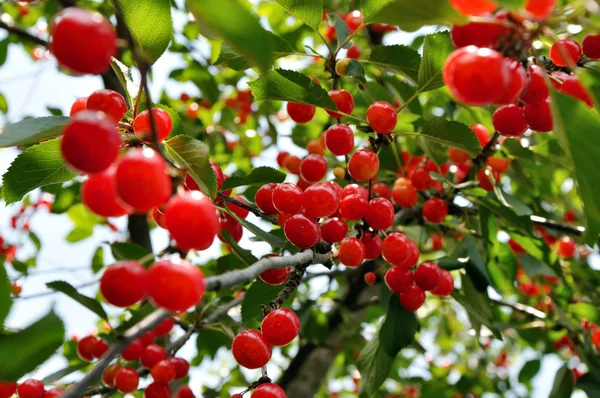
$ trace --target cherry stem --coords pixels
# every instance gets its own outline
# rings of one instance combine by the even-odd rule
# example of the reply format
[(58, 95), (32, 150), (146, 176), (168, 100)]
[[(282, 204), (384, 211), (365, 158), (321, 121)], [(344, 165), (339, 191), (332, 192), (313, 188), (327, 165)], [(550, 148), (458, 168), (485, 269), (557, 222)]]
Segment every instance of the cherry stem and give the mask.
[(255, 215), (264, 219), (270, 222), (275, 225), (278, 225), (277, 219), (275, 217), (268, 215), (257, 208), (241, 202), (234, 199), (229, 196), (219, 192), (218, 197), (224, 201), (232, 204), (247, 210)]
[(474, 158), (473, 162), (477, 167), (482, 168), (485, 163), (490, 156), (495, 152), (496, 148), (495, 148), (501, 136), (497, 131), (496, 131), (490, 140), (482, 150), (480, 154), (475, 158)]

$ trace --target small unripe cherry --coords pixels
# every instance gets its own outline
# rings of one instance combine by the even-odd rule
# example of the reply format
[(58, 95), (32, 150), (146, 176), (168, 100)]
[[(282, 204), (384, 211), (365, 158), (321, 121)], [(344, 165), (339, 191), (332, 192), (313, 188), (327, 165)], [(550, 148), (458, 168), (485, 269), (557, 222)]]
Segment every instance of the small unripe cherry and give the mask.
[[(152, 108), (152, 113), (158, 142), (164, 141), (170, 133), (172, 129), (172, 120), (169, 114), (165, 110), (158, 108)], [(137, 137), (148, 142), (153, 142), (153, 133), (149, 110), (145, 110), (138, 115), (135, 119), (133, 125), (134, 132)]]
[(303, 249), (312, 247), (319, 241), (320, 235), (320, 228), (317, 222), (313, 219), (306, 216), (305, 214), (300, 213), (294, 215), (287, 220), (284, 227), (284, 232), (287, 239), (295, 246)]
[(333, 173), (335, 178), (341, 180), (345, 179), (346, 174), (346, 170), (342, 167), (338, 167), (340, 166), (333, 168)]
[(43, 383), (41, 381), (33, 379), (27, 379), (19, 385), (17, 391), (19, 398), (44, 398), (45, 392)]
[(266, 339), (274, 346), (283, 346), (287, 345), (293, 341), (300, 331), (300, 320), (293, 310), (286, 308), (281, 308), (271, 311), (263, 320), (261, 326), (261, 332)]
[[(352, 95), (348, 91), (339, 89), (341, 90), (333, 90), (329, 92), (329, 96), (333, 101), (339, 111), (345, 114), (350, 114), (354, 108), (354, 99)], [(343, 117), (343, 114), (327, 110), (326, 111), (329, 115), (334, 118), (339, 119)]]
[(325, 153), (325, 148), (324, 141), (318, 140), (310, 140), (307, 144), (306, 148), (309, 154), (320, 155), (324, 155)]
[(81, 200), (92, 212), (102, 217), (120, 217), (128, 214), (131, 210), (118, 196), (115, 184), (116, 166), (112, 165), (102, 172), (89, 175), (88, 179), (81, 185)]
[(364, 276), (365, 283), (370, 286), (374, 285), (377, 279), (377, 277), (375, 273), (371, 272), (367, 272)]
[(125, 394), (130, 393), (134, 391), (138, 388), (139, 382), (139, 376), (136, 370), (130, 367), (121, 367), (116, 373), (114, 379), (114, 385), (121, 393)]
[(441, 279), (441, 271), (440, 267), (436, 264), (432, 262), (424, 262), (416, 269), (415, 274), (415, 284), (425, 291), (431, 291), (435, 289), (439, 283)]
[(438, 198), (430, 198), (423, 206), (423, 218), (427, 221), (431, 223), (438, 224), (442, 222), (448, 214), (448, 207), (446, 203), (442, 199)]
[(409, 268), (397, 266), (394, 266), (385, 273), (384, 280), (389, 290), (395, 293), (399, 293), (403, 292), (407, 290), (412, 286), (414, 282), (414, 278), (413, 273)]
[(356, 181), (367, 181), (376, 176), (379, 170), (380, 162), (376, 153), (367, 149), (363, 149), (355, 152), (350, 158), (348, 162), (348, 172)]
[(148, 271), (148, 295), (151, 302), (160, 307), (164, 308), (169, 311), (176, 312), (183, 311), (195, 306), (201, 301), (205, 291), (205, 287), (204, 276), (199, 267), (193, 265), (186, 260), (178, 259), (161, 260), (153, 264)]
[[(130, 260), (115, 263), (108, 267), (100, 279), (100, 291), (107, 302), (118, 307), (128, 307), (140, 301), (145, 297), (147, 288), (147, 276), (146, 269), (136, 261)], [(122, 282), (127, 280), (127, 284)]]
[(115, 122), (119, 122), (124, 116), (127, 111), (127, 104), (123, 96), (119, 93), (113, 90), (107, 89), (102, 89), (94, 92), (89, 96), (86, 102), (86, 109), (93, 111), (100, 111), (105, 113), (108, 118)]
[(189, 191), (174, 196), (167, 204), (165, 208), (165, 215), (167, 228), (179, 247), (184, 250), (207, 250), (212, 244), (215, 237), (220, 230), (219, 219), (214, 205), (212, 201), (198, 191)]
[(266, 337), (256, 330), (244, 330), (235, 337), (232, 343), (232, 353), (236, 361), (242, 366), (248, 369), (258, 369), (267, 364), (271, 357), (272, 351), (271, 346)]
[(399, 300), (404, 309), (410, 312), (414, 312), (420, 308), (423, 304), (425, 300), (425, 293), (421, 288), (416, 285), (412, 285), (405, 291), (400, 294)]
[(384, 101), (377, 101), (370, 105), (366, 113), (367, 120), (371, 128), (378, 134), (389, 134), (396, 127), (397, 119), (397, 113), (393, 106)]
[(352, 60), (349, 58), (345, 58), (337, 61), (335, 65), (335, 70), (338, 75), (343, 76), (347, 76), (347, 70), (349, 65)]
[(354, 268), (360, 266), (364, 260), (365, 254), (365, 248), (363, 242), (356, 238), (352, 237), (351, 238), (347, 238), (342, 241), (338, 250), (338, 260), (343, 264), (348, 267)]
[[(352, 130), (348, 125), (342, 124), (334, 124), (325, 132), (325, 144), (328, 150), (333, 154), (337, 156), (344, 156), (349, 154), (354, 147), (354, 134)], [(337, 177), (341, 179), (344, 177)]]
[(435, 289), (430, 292), (433, 294), (439, 296), (447, 296), (451, 294), (454, 289), (454, 282), (453, 278), (451, 274), (448, 270), (441, 269), (441, 279), (438, 285)]
[(152, 366), (151, 370), (151, 374), (155, 382), (167, 384), (175, 379), (175, 366), (169, 359), (165, 359), (158, 362)]
[(308, 104), (304, 104), (291, 102), (287, 102), (287, 112), (290, 118), (297, 123), (304, 124), (310, 122), (313, 118), (315, 114), (316, 107)]

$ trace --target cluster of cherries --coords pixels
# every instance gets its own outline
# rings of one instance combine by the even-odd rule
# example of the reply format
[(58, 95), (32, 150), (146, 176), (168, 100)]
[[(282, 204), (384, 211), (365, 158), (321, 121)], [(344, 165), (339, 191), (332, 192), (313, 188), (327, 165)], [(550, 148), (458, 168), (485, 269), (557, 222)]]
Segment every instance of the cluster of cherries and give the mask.
[(44, 384), (40, 381), (36, 379), (27, 379), (21, 383), (13, 382), (4, 382), (0, 381), (0, 397), (5, 398), (10, 398), (16, 393), (19, 398), (59, 398), (65, 391), (63, 388), (55, 387), (45, 390)]

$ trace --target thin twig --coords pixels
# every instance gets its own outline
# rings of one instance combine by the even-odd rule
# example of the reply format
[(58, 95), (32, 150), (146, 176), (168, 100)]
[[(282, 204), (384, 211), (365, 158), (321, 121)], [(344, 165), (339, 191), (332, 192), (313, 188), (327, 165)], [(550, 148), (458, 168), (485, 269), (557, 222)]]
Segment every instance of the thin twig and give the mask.
[[(16, 298), (19, 300), (24, 300), (40, 298), (45, 297), (59, 293), (59, 291), (53, 290), (49, 291), (34, 294), (26, 296), (20, 296)], [(94, 280), (86, 283), (75, 286), (73, 287), (77, 290), (83, 288), (92, 286), (98, 283), (98, 280)]]
[(513, 304), (498, 300), (494, 299), (490, 299), (491, 303), (495, 305), (498, 305), (510, 308), (514, 310), (534, 317), (540, 319), (546, 319), (546, 314), (532, 307), (523, 304), (517, 303)]
[(48, 47), (49, 43), (45, 40), (34, 35), (21, 28), (18, 27), (13, 24), (10, 25), (0, 20), (0, 28), (5, 30), (20, 37), (21, 38), (39, 45), (43, 46)]
[(310, 265), (308, 264), (300, 264), (295, 267), (290, 276), (286, 282), (283, 289), (278, 293), (274, 300), (267, 304), (262, 306), (263, 314), (265, 316), (271, 312), (281, 307), (281, 306), (296, 290), (302, 281), (307, 267)]
[(501, 135), (496, 131), (490, 140), (482, 150), (480, 154), (475, 158), (474, 158), (473, 162), (476, 167), (481, 168), (485, 163), (490, 156), (495, 152), (496, 145), (501, 137)]
[(218, 192), (218, 197), (222, 200), (247, 210), (255, 215), (264, 219), (275, 225), (278, 225), (278, 221), (275, 217), (268, 215), (255, 207), (239, 201), (230, 197), (230, 196), (226, 195), (221, 192)]
[(564, 224), (548, 219), (538, 216), (533, 215), (529, 217), (534, 223), (534, 224), (575, 236), (583, 236), (586, 230), (583, 226), (572, 226)]

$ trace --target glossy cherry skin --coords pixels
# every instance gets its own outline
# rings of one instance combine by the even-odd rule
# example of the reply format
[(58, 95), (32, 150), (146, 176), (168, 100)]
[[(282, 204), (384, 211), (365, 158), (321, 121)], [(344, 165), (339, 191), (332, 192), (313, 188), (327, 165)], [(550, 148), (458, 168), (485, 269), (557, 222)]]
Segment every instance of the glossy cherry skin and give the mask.
[[(156, 129), (157, 137), (157, 141), (160, 142), (164, 141), (168, 136), (172, 129), (172, 120), (169, 114), (161, 108), (152, 108), (152, 112)], [(136, 117), (133, 124), (134, 133), (139, 138), (148, 142), (152, 142), (152, 127), (149, 110), (145, 110)]]
[(275, 269), (270, 269), (263, 272), (263, 273), (259, 274), (259, 278), (264, 282), (270, 285), (274, 286), (283, 284), (288, 278), (291, 271), (291, 267), (287, 267), (283, 268)]
[(423, 167), (418, 167), (410, 174), (412, 186), (419, 191), (424, 191), (430, 188), (433, 183), (433, 180), (430, 175), (430, 171)]
[(405, 291), (400, 294), (399, 300), (404, 309), (410, 312), (414, 312), (418, 310), (423, 304), (425, 300), (425, 292), (421, 288), (416, 285), (412, 285)]
[(348, 233), (348, 227), (346, 223), (342, 220), (338, 218), (333, 218), (328, 220), (321, 225), (321, 239), (331, 244), (341, 242), (345, 238)]
[(16, 392), (17, 388), (18, 387), (17, 382), (10, 382), (0, 381), (0, 397), (5, 398), (9, 398)]
[(364, 276), (364, 280), (367, 285), (370, 286), (374, 285), (377, 279), (377, 277), (375, 273), (371, 272), (367, 272)]
[[(46, 391), (44, 397), (47, 398), (60, 398), (65, 392), (65, 390), (61, 388), (55, 387), (57, 388), (52, 388)], [(0, 391), (0, 395), (1, 397), (1, 393)]]
[(522, 135), (527, 130), (528, 126), (524, 114), (524, 108), (517, 106), (519, 105), (511, 105), (503, 106), (497, 109), (494, 114), (492, 120), (494, 127), (501, 135), (508, 137), (514, 137)]
[(78, 113), (87, 109), (87, 97), (83, 97), (75, 100), (70, 109), (70, 114), (68, 115), (72, 117)]
[(184, 260), (173, 259), (171, 260), (164, 260), (153, 264), (148, 271), (148, 294), (151, 301), (157, 306), (164, 308), (169, 311), (174, 312), (184, 311), (195, 306), (201, 301), (205, 291), (204, 275), (199, 268)]
[(95, 358), (93, 352), (95, 347), (99, 340), (96, 336), (89, 335), (81, 339), (77, 342), (77, 351), (78, 355), (82, 360), (87, 361), (91, 361)]
[[(481, 188), (482, 188), (488, 192), (492, 192), (494, 188), (494, 184), (493, 183), (486, 172), (486, 168), (484, 168), (479, 171), (477, 175), (477, 179), (479, 183)], [(497, 182), (500, 182), (500, 174), (495, 171), (491, 171), (492, 175)]]
[(383, 183), (374, 183), (372, 187), (372, 194), (375, 196), (391, 200), (391, 189), (387, 184)]
[(347, 196), (355, 194), (362, 196), (364, 199), (368, 200), (368, 190), (363, 187), (357, 184), (353, 183), (354, 184), (349, 184), (344, 187), (340, 196), (342, 199)]
[(600, 59), (600, 34), (589, 34), (584, 37), (582, 44), (583, 48), (583, 53), (588, 57), (592, 59)]
[[(128, 307), (140, 301), (145, 297), (147, 288), (147, 276), (146, 269), (138, 262), (132, 260), (126, 261), (118, 262), (109, 266), (100, 279), (100, 291), (107, 302), (118, 307)], [(127, 280), (127, 284), (122, 282)]]
[(220, 226), (219, 219), (212, 201), (198, 191), (189, 191), (174, 196), (168, 203), (165, 208), (165, 213), (167, 228), (179, 247), (185, 250), (195, 249), (196, 250), (207, 250), (212, 244), (215, 237), (220, 230)]
[(470, 126), (471, 130), (475, 133), (482, 147), (486, 146), (490, 139), (489, 131), (488, 131), (486, 127), (480, 124), (475, 124)]
[(541, 103), (545, 101), (549, 96), (549, 89), (546, 83), (545, 76), (545, 72), (537, 65), (531, 65), (528, 70), (529, 70), (529, 83), (525, 92), (521, 99), (522, 102), (528, 105), (533, 105)]
[(172, 393), (171, 389), (169, 385), (156, 382), (153, 382), (145, 389), (144, 394), (144, 398), (172, 398)]
[(156, 344), (149, 344), (144, 350), (141, 356), (141, 364), (146, 368), (150, 369), (159, 362), (163, 360), (167, 359), (168, 356), (166, 350), (162, 347)]
[[(341, 112), (347, 114), (351, 114), (354, 107), (354, 99), (352, 95), (348, 91), (344, 90), (333, 90), (328, 93), (330, 97), (336, 105), (337, 109)], [(343, 114), (326, 110), (329, 115), (334, 118), (339, 119), (343, 117)]]
[(177, 392), (176, 398), (195, 398), (195, 396), (189, 386), (182, 386)]
[(114, 364), (107, 367), (102, 374), (102, 382), (105, 386), (109, 387), (113, 387), (114, 385), (114, 381), (116, 373), (122, 368), (122, 366), (118, 364)]
[(581, 47), (577, 41), (569, 39), (562, 39), (555, 42), (552, 46), (550, 50), (550, 57), (555, 65), (563, 67), (570, 67), (577, 64), (581, 58), (582, 52)]
[(354, 268), (360, 266), (364, 260), (365, 256), (365, 248), (363, 243), (359, 239), (351, 237), (343, 240), (340, 245), (338, 251), (338, 260), (343, 264), (348, 267)]
[(293, 310), (286, 308), (280, 308), (269, 313), (263, 320), (261, 326), (261, 332), (266, 339), (274, 346), (285, 346), (292, 342), (299, 333), (300, 329), (300, 320)]
[(393, 202), (399, 205), (404, 208), (408, 208), (412, 207), (417, 203), (418, 199), (418, 195), (417, 191), (411, 183), (407, 184), (395, 185), (392, 189), (392, 198)]
[(509, 75), (509, 81), (501, 98), (494, 102), (495, 105), (510, 105), (516, 102), (527, 87), (527, 74), (521, 63), (515, 60), (506, 59), (507, 68), (507, 72)]
[(413, 285), (414, 281), (414, 277), (413, 273), (409, 268), (397, 266), (394, 266), (385, 273), (384, 280), (389, 290), (395, 293), (399, 293), (403, 292), (407, 290)]
[(352, 154), (348, 162), (348, 173), (357, 181), (368, 181), (377, 175), (380, 164), (379, 159), (376, 153), (368, 149), (361, 149)]
[(365, 260), (373, 260), (378, 258), (381, 254), (382, 239), (377, 235), (367, 238), (367, 234), (365, 234), (362, 239), (362, 241), (365, 246)]
[(42, 382), (38, 380), (32, 379), (28, 379), (21, 383), (18, 387), (17, 391), (19, 398), (43, 398), (45, 394), (44, 386)]
[(386, 230), (392, 226), (394, 219), (395, 213), (393, 205), (388, 199), (382, 198), (374, 198), (369, 203), (365, 219), (372, 228), (376, 230)]
[(131, 342), (121, 354), (122, 358), (127, 361), (134, 361), (139, 359), (145, 347), (140, 339), (138, 339)]
[(114, 161), (118, 156), (122, 143), (120, 134), (117, 132), (115, 123), (109, 120), (103, 113), (91, 111), (83, 111), (78, 113), (70, 119), (63, 131), (63, 138), (61, 142), (61, 152), (66, 162), (75, 169), (87, 173), (97, 173), (106, 170)]
[(151, 370), (151, 374), (155, 382), (167, 384), (175, 379), (175, 366), (170, 360), (166, 359), (158, 362), (152, 366)]
[(320, 228), (317, 222), (312, 218), (306, 216), (305, 214), (299, 213), (289, 218), (285, 224), (284, 231), (286, 238), (295, 246), (303, 249), (312, 247), (319, 241), (320, 235)]
[(502, 21), (498, 20), (498, 22), (470, 22), (464, 25), (453, 25), (450, 33), (453, 44), (458, 48), (473, 45), (477, 47), (485, 47), (495, 49), (503, 38), (508, 36), (512, 32), (510, 28), (503, 25)]
[(227, 215), (225, 217), (221, 217), (219, 221), (220, 229), (218, 236), (219, 240), (225, 243), (227, 242), (224, 237), (222, 232), (225, 230), (230, 234), (232, 239), (236, 242), (239, 242), (243, 236), (243, 228), (241, 224), (236, 220)]
[(322, 218), (331, 216), (338, 210), (340, 201), (339, 195), (333, 187), (327, 183), (317, 183), (309, 187), (304, 191), (303, 196), (304, 209), (307, 215), (316, 218)]
[(535, 18), (539, 20), (543, 20), (547, 18), (554, 8), (556, 6), (557, 0), (528, 0), (525, 6), (525, 10), (535, 17)]
[(385, 237), (382, 244), (382, 254), (385, 260), (389, 262), (390, 264), (409, 268), (415, 265), (418, 260), (419, 253), (418, 248), (411, 240), (402, 233), (394, 232)]
[(370, 105), (366, 113), (367, 120), (371, 128), (378, 134), (389, 134), (396, 127), (397, 119), (397, 113), (393, 106), (384, 101), (377, 101)]
[(342, 124), (334, 124), (325, 132), (325, 144), (328, 150), (333, 154), (337, 156), (344, 156), (349, 154), (354, 149), (354, 134), (352, 130), (348, 125)]
[(325, 157), (315, 154), (310, 154), (303, 159), (300, 165), (300, 175), (305, 181), (314, 183), (319, 181), (324, 178), (327, 171), (328, 166)]
[[(237, 215), (239, 217), (244, 219), (248, 216), (249, 212), (249, 210), (245, 208), (239, 206), (232, 203), (227, 203), (227, 205), (233, 213)], [(242, 197), (237, 196), (237, 197), (232, 198), (246, 205), (249, 205), (248, 201), (247, 201)]]
[(183, 378), (187, 376), (189, 372), (190, 365), (189, 362), (182, 358), (170, 358), (169, 361), (171, 362), (175, 369), (175, 379), (178, 380)]
[(423, 218), (427, 221), (431, 223), (437, 224), (442, 222), (448, 214), (448, 207), (446, 203), (442, 199), (436, 198), (430, 198), (423, 206)]
[(552, 116), (550, 102), (549, 98), (542, 102), (534, 105), (529, 105), (524, 108), (524, 116), (529, 128), (537, 132), (543, 133), (548, 132), (553, 130), (553, 120)]
[(165, 336), (171, 332), (174, 326), (175, 322), (174, 318), (170, 317), (162, 321), (154, 330), (156, 336), (159, 337)]
[(101, 173), (91, 174), (87, 180), (81, 185), (81, 200), (92, 212), (102, 217), (120, 217), (129, 214), (131, 209), (121, 201), (117, 194), (116, 187), (114, 181), (117, 168), (113, 165)]
[(286, 398), (285, 391), (279, 386), (275, 384), (271, 383), (262, 384), (257, 387), (252, 394), (252, 398)]
[(316, 107), (311, 105), (298, 103), (288, 102), (287, 105), (287, 112), (290, 118), (295, 122), (300, 124), (304, 124), (310, 122), (313, 118), (315, 114)]
[(492, 156), (492, 157), (488, 158), (486, 165), (491, 166), (492, 170), (499, 173), (503, 173), (507, 170), (510, 165), (510, 160)]
[(430, 262), (424, 262), (416, 269), (415, 274), (415, 284), (425, 291), (431, 291), (435, 289), (439, 283), (442, 277), (440, 268), (437, 264)]
[(563, 82), (563, 83), (560, 87), (559, 91), (566, 94), (571, 96), (581, 101), (586, 103), (588, 107), (593, 107), (593, 102), (592, 98), (589, 93), (582, 84), (577, 76), (573, 75), (567, 77)]
[(576, 243), (572, 238), (568, 237), (564, 237), (559, 240), (558, 251), (559, 254), (562, 258), (569, 259), (574, 257), (576, 252)]
[(106, 352), (108, 351), (109, 347), (107, 342), (102, 339), (98, 338), (96, 344), (93, 345), (92, 349), (92, 353), (94, 357), (95, 358), (99, 358), (103, 357)]
[(488, 0), (450, 0), (450, 3), (455, 10), (464, 15), (477, 16), (488, 14), (496, 10), (497, 6), (494, 1)]
[(339, 209), (342, 217), (348, 220), (356, 221), (362, 219), (367, 213), (369, 208), (367, 199), (359, 194), (353, 194), (344, 197), (341, 201)]
[(268, 363), (271, 357), (272, 351), (271, 346), (266, 337), (256, 330), (244, 330), (235, 337), (232, 343), (232, 354), (239, 365), (249, 369), (256, 369), (260, 368)]
[(102, 89), (94, 92), (89, 96), (86, 102), (86, 109), (93, 111), (100, 111), (105, 113), (109, 119), (115, 122), (119, 122), (124, 116), (127, 111), (127, 104), (123, 96), (118, 92), (108, 89)]
[(430, 292), (433, 294), (439, 296), (449, 296), (454, 289), (454, 281), (449, 271), (442, 269), (441, 272), (441, 279), (438, 285), (435, 289)]
[(273, 194), (278, 185), (274, 183), (270, 183), (264, 185), (258, 189), (255, 195), (255, 202), (258, 208), (265, 213), (270, 215), (277, 214), (278, 212), (274, 205), (273, 200)]
[(139, 376), (136, 370), (130, 367), (123, 367), (117, 371), (114, 378), (114, 385), (120, 392), (125, 394), (130, 393), (138, 389), (139, 381)]
[(349, 29), (351, 33), (352, 32), (359, 28), (363, 22), (364, 18), (362, 12), (358, 10), (354, 10), (347, 14), (344, 19)]
[(98, 13), (93, 13), (77, 7), (69, 7), (57, 14), (50, 28), (51, 38), (50, 48), (60, 65), (74, 72), (84, 74), (102, 74), (110, 68), (111, 58), (117, 54), (117, 34), (108, 20)]

